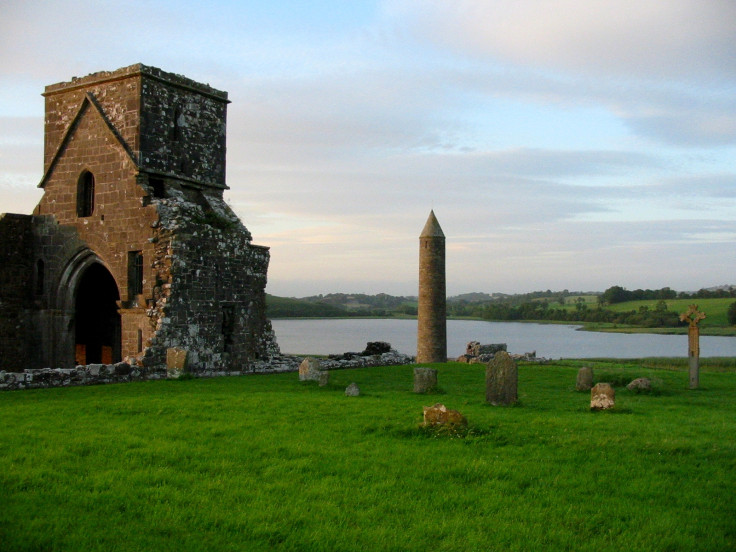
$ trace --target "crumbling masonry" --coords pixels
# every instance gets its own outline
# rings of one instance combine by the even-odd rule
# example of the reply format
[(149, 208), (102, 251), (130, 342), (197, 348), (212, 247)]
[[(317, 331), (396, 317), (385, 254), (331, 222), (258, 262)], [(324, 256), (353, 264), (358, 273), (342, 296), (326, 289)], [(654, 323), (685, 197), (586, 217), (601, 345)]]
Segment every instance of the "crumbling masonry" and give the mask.
[(70, 368), (76, 365), (111, 364), (124, 361), (150, 373), (165, 373), (168, 348), (187, 349), (189, 367), (194, 371), (261, 371), (279, 351), (264, 308), (269, 249), (252, 244), (251, 234), (224, 201), (227, 93), (153, 67), (135, 65), (110, 72), (103, 72), (46, 87), (44, 173), (39, 185), (45, 192), (32, 215), (0, 215), (0, 370), (11, 372), (31, 368)]

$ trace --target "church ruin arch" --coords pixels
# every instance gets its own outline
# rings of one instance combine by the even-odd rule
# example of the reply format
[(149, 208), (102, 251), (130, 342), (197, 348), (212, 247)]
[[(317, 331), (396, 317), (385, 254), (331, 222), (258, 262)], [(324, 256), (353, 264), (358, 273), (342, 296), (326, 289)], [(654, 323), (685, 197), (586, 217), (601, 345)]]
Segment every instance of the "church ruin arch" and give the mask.
[(71, 258), (62, 274), (58, 287), (57, 304), (58, 311), (63, 314), (61, 321), (62, 326), (58, 328), (61, 343), (63, 343), (61, 355), (66, 361), (59, 362), (64, 365), (74, 364), (113, 363), (121, 360), (121, 319), (119, 311), (120, 294), (118, 285), (113, 276), (100, 258), (90, 249), (85, 248), (79, 251)]
[(94, 263), (82, 272), (76, 291), (75, 306), (75, 363), (80, 364), (93, 364), (97, 363), (110, 364), (120, 361), (121, 325), (117, 303), (120, 297), (117, 285), (109, 271), (101, 263)]

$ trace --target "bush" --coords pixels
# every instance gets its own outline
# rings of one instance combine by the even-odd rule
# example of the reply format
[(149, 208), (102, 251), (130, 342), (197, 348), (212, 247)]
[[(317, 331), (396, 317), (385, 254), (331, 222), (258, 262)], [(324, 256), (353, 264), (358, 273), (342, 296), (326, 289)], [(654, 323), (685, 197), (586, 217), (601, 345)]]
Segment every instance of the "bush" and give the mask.
[(729, 306), (727, 312), (727, 319), (730, 325), (736, 325), (736, 302), (729, 304)]

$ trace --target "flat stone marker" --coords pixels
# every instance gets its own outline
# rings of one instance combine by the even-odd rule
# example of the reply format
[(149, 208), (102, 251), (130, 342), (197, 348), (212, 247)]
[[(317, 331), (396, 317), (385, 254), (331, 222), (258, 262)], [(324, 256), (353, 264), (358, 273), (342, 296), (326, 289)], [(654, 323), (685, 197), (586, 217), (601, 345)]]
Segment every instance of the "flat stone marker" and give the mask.
[(593, 373), (592, 368), (588, 367), (582, 367), (578, 372), (576, 380), (576, 391), (588, 391), (592, 388), (593, 384)]
[(517, 392), (518, 372), (516, 363), (506, 351), (499, 351), (488, 364), (486, 370), (486, 401), (493, 405), (500, 405), (505, 406), (515, 403), (518, 399)]
[(345, 388), (345, 394), (346, 396), (355, 397), (360, 396), (360, 390), (357, 384), (353, 382)]
[(591, 390), (591, 399), (590, 406), (591, 410), (604, 410), (612, 408), (615, 406), (615, 389), (608, 383), (597, 383)]
[(635, 391), (642, 391), (646, 392), (651, 391), (651, 379), (643, 377), (641, 378), (637, 378), (633, 380), (626, 386), (628, 390)]
[(414, 385), (413, 389), (414, 393), (426, 393), (434, 390), (437, 386), (437, 369), (419, 367), (414, 369)]
[(175, 378), (180, 377), (181, 373), (189, 371), (188, 362), (188, 352), (186, 349), (174, 348), (167, 348), (167, 378)]
[(326, 370), (321, 370), (319, 373), (318, 381), (320, 387), (324, 387), (328, 385), (329, 383), (330, 376), (330, 372)]
[(320, 360), (309, 357), (302, 361), (299, 367), (299, 381), (320, 381), (321, 365)]
[(437, 403), (431, 407), (423, 406), (423, 426), (430, 426), (445, 425), (461, 427), (467, 426), (467, 420), (459, 411), (447, 409), (445, 405), (440, 403)]

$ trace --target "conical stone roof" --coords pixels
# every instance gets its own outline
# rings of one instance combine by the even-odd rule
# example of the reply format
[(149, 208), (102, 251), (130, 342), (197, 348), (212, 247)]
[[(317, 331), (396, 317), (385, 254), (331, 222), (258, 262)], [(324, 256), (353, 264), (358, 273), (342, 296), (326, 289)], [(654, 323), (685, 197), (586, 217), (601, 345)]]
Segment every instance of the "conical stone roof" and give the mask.
[(432, 209), (429, 216), (421, 234), (420, 233), (420, 238), (438, 237), (445, 238), (445, 236)]

